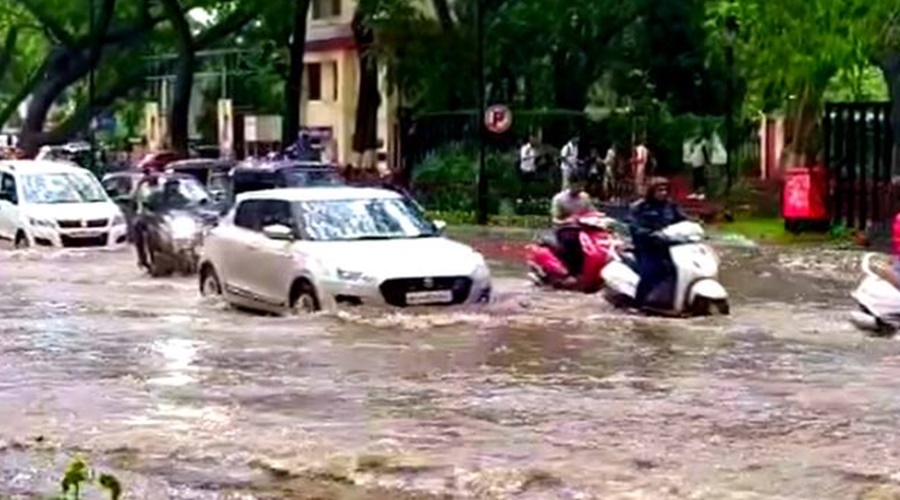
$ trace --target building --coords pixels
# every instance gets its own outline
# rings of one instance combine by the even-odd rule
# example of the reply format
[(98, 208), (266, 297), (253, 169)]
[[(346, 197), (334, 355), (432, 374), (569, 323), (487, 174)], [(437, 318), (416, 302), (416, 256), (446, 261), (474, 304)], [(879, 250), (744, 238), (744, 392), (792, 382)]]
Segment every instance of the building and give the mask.
[[(301, 125), (331, 137), (333, 150), (338, 162), (345, 163), (354, 160), (352, 150), (352, 139), (354, 130), (359, 76), (357, 53), (351, 27), (355, 6), (355, 0), (312, 0), (305, 55), (304, 79), (301, 108)], [(386, 91), (385, 78), (382, 78), (382, 104), (379, 109), (378, 136), (383, 145), (378, 154), (383, 158), (392, 157), (395, 141), (396, 102)]]

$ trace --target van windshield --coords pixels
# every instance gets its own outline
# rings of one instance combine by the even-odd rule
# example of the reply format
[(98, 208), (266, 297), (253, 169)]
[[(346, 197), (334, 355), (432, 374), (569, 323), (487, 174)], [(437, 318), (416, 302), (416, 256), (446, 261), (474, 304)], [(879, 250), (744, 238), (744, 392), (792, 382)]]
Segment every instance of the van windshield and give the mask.
[(22, 187), (24, 199), (27, 203), (40, 204), (91, 203), (109, 201), (108, 197), (99, 181), (88, 172), (58, 172), (58, 173), (23, 175), (22, 180)]

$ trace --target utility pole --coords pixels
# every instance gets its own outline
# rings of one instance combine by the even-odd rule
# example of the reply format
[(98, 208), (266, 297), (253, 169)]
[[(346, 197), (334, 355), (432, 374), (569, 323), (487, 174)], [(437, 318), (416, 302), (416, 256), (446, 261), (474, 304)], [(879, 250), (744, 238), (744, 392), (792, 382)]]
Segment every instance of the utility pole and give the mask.
[(478, 77), (478, 87), (477, 91), (478, 101), (478, 112), (477, 121), (478, 125), (479, 165), (477, 184), (477, 224), (482, 225), (488, 225), (488, 193), (486, 161), (486, 127), (485, 120), (486, 108), (484, 54), (484, 23), (483, 0), (476, 0), (476, 24)]
[(726, 184), (725, 195), (730, 194), (734, 180), (734, 170), (735, 166), (733, 158), (733, 154), (735, 149), (735, 126), (734, 122), (735, 102), (735, 73), (734, 69), (735, 63), (734, 46), (737, 33), (737, 21), (733, 16), (729, 16), (725, 22), (725, 38), (726, 42), (725, 53), (726, 70), (727, 74), (726, 79), (726, 121), (725, 125), (726, 131)]
[[(96, 144), (94, 114), (95, 92), (95, 65), (92, 64), (88, 77), (88, 102), (89, 124), (89, 139), (91, 160), (90, 164), (93, 171), (97, 172), (97, 163)], [(88, 0), (89, 20), (89, 29), (90, 37), (94, 37), (96, 12), (95, 11), (95, 0)], [(98, 39), (97, 43), (101, 43)]]

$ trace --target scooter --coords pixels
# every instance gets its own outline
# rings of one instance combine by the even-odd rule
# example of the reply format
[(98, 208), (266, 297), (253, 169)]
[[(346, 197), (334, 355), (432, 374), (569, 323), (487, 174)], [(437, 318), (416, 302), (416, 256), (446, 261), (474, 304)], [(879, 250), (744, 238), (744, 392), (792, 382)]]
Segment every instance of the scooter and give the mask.
[[(716, 310), (723, 315), (731, 314), (727, 292), (718, 280), (719, 258), (711, 247), (703, 242), (706, 236), (702, 226), (692, 221), (684, 221), (669, 226), (660, 231), (660, 237), (669, 242), (669, 251), (676, 271), (674, 279), (659, 283), (648, 295), (649, 306), (642, 308), (647, 312), (670, 316), (704, 316), (712, 314)], [(616, 306), (633, 307), (639, 278), (637, 264), (632, 254), (623, 252), (615, 255), (614, 259), (602, 269), (601, 276), (606, 285), (605, 294), (608, 300)]]
[(583, 266), (577, 280), (567, 279), (571, 273), (559, 256), (562, 252), (560, 244), (557, 240), (555, 231), (549, 231), (540, 236), (535, 242), (526, 246), (526, 261), (530, 270), (529, 277), (536, 285), (549, 288), (575, 290), (594, 294), (604, 286), (600, 271), (610, 262), (617, 248), (625, 244), (615, 231), (616, 220), (598, 212), (594, 212), (575, 218), (574, 223), (580, 231), (579, 238), (584, 255)]
[(900, 291), (888, 281), (880, 276), (872, 267), (872, 259), (877, 255), (873, 253), (868, 253), (862, 259), (861, 268), (864, 274), (864, 278), (856, 289), (851, 293), (851, 297), (858, 303), (859, 310), (851, 312), (850, 321), (859, 329), (877, 334), (888, 335), (895, 333), (900, 327)]

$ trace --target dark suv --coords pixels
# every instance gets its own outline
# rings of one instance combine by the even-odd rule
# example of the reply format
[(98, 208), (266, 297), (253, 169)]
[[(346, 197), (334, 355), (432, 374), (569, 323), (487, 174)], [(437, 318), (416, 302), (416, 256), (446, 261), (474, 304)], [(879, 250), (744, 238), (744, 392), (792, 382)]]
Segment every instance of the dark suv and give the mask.
[(277, 161), (246, 161), (235, 166), (231, 172), (231, 203), (237, 195), (246, 192), (288, 187), (308, 187), (341, 186), (345, 185), (343, 178), (334, 166), (325, 163), (290, 160), (279, 160)]

